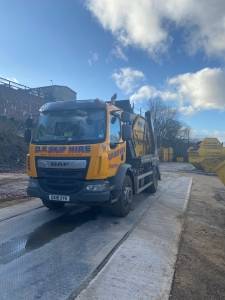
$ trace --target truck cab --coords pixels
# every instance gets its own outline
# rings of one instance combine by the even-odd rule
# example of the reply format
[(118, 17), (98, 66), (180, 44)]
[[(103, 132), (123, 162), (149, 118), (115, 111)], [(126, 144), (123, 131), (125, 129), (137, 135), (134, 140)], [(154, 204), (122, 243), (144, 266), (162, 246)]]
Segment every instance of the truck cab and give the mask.
[(119, 216), (124, 216), (130, 211), (133, 195), (146, 189), (153, 192), (156, 190), (159, 177), (158, 160), (154, 143), (154, 135), (149, 122), (144, 118), (133, 113), (129, 105), (128, 111), (124, 111), (123, 103), (104, 102), (97, 100), (88, 100), (76, 101), (60, 101), (48, 103), (41, 107), (37, 124), (33, 127), (27, 158), (27, 172), (30, 178), (27, 190), (29, 196), (41, 198), (45, 206), (51, 209), (57, 209), (62, 207), (67, 203), (74, 203), (82, 205), (104, 205), (110, 207), (113, 213)]

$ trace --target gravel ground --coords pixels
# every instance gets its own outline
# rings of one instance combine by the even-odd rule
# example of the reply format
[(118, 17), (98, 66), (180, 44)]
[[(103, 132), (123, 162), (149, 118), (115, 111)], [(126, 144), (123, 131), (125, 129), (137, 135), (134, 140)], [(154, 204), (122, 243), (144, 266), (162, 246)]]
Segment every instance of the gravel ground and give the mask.
[(26, 192), (26, 188), (28, 179), (27, 175), (26, 175), (22, 173), (0, 173), (0, 208), (19, 203), (27, 200), (28, 198)]
[(225, 189), (223, 185), (217, 177), (208, 176), (202, 175), (192, 174), (193, 182), (191, 196), (185, 219), (183, 233), (181, 239), (179, 252), (171, 295), (171, 299), (187, 300), (191, 299), (196, 300), (204, 299), (217, 300), (225, 299)]

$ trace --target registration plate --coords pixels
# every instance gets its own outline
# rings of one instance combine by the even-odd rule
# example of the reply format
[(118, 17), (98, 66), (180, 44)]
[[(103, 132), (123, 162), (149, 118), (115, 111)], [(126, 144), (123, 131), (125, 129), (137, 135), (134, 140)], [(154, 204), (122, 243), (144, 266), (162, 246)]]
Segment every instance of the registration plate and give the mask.
[(49, 195), (49, 200), (58, 201), (65, 202), (69, 202), (70, 200), (70, 196), (64, 195)]

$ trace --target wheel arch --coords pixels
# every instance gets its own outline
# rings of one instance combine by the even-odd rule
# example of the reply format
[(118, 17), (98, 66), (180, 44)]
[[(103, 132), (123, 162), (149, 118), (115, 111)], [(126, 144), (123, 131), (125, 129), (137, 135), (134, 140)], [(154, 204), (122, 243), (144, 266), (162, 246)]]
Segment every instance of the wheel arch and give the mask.
[(134, 189), (134, 178), (132, 170), (130, 164), (122, 164), (119, 168), (116, 175), (112, 179), (113, 185), (114, 185), (116, 190), (121, 190), (122, 188), (123, 182), (126, 175), (129, 175), (131, 179), (133, 187), (133, 191)]

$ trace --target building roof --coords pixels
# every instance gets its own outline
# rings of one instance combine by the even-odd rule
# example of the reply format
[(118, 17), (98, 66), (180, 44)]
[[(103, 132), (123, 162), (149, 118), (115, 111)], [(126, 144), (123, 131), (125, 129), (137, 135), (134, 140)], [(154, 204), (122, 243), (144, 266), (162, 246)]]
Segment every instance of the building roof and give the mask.
[(74, 90), (67, 86), (61, 85), (47, 85), (49, 86), (45, 86), (39, 87), (31, 88), (31, 90), (47, 90), (57, 88), (62, 88), (67, 89), (74, 93), (76, 93)]

